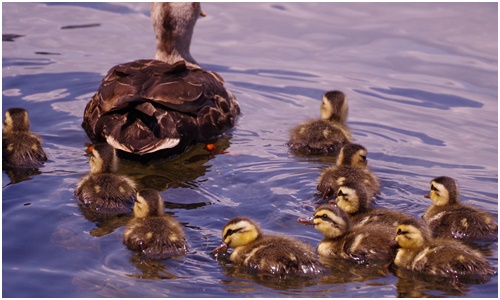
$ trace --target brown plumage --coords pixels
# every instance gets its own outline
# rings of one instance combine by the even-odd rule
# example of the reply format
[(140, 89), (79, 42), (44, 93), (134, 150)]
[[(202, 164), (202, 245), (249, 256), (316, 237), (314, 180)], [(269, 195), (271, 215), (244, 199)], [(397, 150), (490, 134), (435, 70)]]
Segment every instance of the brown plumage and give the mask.
[(162, 156), (180, 153), (190, 144), (206, 140), (221, 134), (235, 125), (236, 119), (240, 112), (239, 104), (233, 94), (224, 87), (223, 79), (215, 73), (201, 69), (190, 55), (189, 48), (194, 26), (201, 11), (200, 4), (176, 3), (154, 3), (150, 8), (157, 39), (157, 52), (154, 60), (144, 59), (118, 65), (110, 69), (101, 84), (97, 92), (87, 104), (82, 125), (92, 142), (107, 142), (117, 149), (130, 153), (140, 155), (153, 154)]
[(276, 275), (287, 275), (291, 274), (304, 275), (318, 275), (325, 271), (318, 258), (309, 245), (289, 237), (277, 236), (267, 236), (262, 233), (259, 227), (254, 221), (249, 218), (243, 217), (236, 217), (228, 222), (225, 226), (222, 233), (223, 240), (220, 246), (212, 251), (215, 253), (226, 251), (228, 247), (234, 249), (229, 258), (234, 264), (243, 266), (264, 273)]
[(454, 239), (441, 238), (433, 239), (430, 232), (421, 220), (410, 219), (405, 221), (400, 222), (396, 229), (396, 240), (400, 248), (399, 248), (394, 262), (396, 266), (418, 272), (422, 273), (455, 278), (462, 276), (488, 276), (496, 274), (496, 270), (480, 252), (469, 247)]
[(2, 140), (2, 150), (3, 162), (6, 166), (15, 167), (34, 168), (42, 166), (45, 161), (47, 161), (47, 157), (41, 146), (41, 139), (29, 130), (30, 125), (28, 113), (25, 109), (19, 108), (11, 108), (6, 111), (5, 116)]
[(380, 192), (380, 186), (378, 178), (373, 173), (367, 165), (367, 152), (366, 148), (358, 144), (346, 144), (341, 149), (336, 164), (324, 169), (320, 175), (318, 182), (317, 189), (321, 193), (323, 198), (328, 198), (336, 195), (338, 189), (342, 184), (350, 182), (357, 182), (361, 183), (366, 187), (368, 194), (368, 201), (371, 202), (371, 200), (376, 194)]
[(76, 187), (75, 194), (82, 204), (84, 209), (88, 209), (97, 213), (110, 214), (116, 214), (131, 213), (136, 194), (135, 183), (125, 175), (115, 174), (118, 168), (118, 159), (114, 150), (109, 144), (97, 144), (89, 147), (87, 151), (90, 158), (89, 163), (91, 168), (91, 172), (82, 178)]
[(427, 210), (423, 217), (429, 225), (433, 233), (433, 237), (444, 237), (473, 240), (498, 240), (498, 227), (492, 215), (488, 213), (460, 203), (459, 194), (459, 189), (454, 179), (445, 176), (441, 176), (432, 180), (429, 194), (424, 196), (431, 199), (433, 203)]
[(384, 261), (389, 261), (393, 259), (395, 255), (395, 250), (391, 245), (395, 237), (394, 231), (393, 227), (382, 224), (372, 224), (365, 226), (360, 226), (352, 227), (349, 219), (345, 213), (336, 206), (328, 204), (318, 206), (315, 212), (313, 218), (309, 220), (299, 219), (300, 222), (307, 225), (312, 225), (325, 236), (317, 248), (318, 253), (323, 256), (331, 258), (338, 258), (352, 260), (356, 261), (360, 264), (366, 264)]
[(174, 218), (164, 213), (164, 207), (162, 198), (158, 192), (150, 189), (146, 189), (137, 193), (137, 199), (134, 208), (134, 217), (126, 226), (123, 243), (131, 250), (140, 252), (143, 257), (155, 259), (165, 259), (186, 254), (188, 247), (181, 224)]
[(347, 118), (348, 109), (347, 100), (344, 93), (340, 91), (328, 91), (323, 96), (321, 110), (321, 119), (307, 121), (292, 129), (290, 134), (291, 136), (288, 145), (292, 151), (303, 154), (326, 154), (337, 155), (342, 146), (351, 141), (351, 134), (349, 128), (345, 123)]
[(348, 214), (353, 225), (384, 224), (395, 228), (400, 221), (406, 219), (413, 218), (411, 215), (398, 211), (382, 208), (372, 208), (368, 200), (369, 195), (364, 185), (360, 183), (350, 182), (351, 183), (346, 183), (339, 188), (336, 200), (336, 205), (342, 210)]

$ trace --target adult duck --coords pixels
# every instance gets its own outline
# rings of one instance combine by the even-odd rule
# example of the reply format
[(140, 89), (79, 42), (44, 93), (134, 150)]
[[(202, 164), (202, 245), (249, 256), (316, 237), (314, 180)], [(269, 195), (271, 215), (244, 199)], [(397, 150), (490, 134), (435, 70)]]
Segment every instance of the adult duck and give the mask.
[(192, 57), (189, 50), (194, 27), (198, 17), (203, 14), (199, 3), (152, 3), (151, 8), (151, 16), (156, 38), (156, 52), (155, 59), (142, 59), (112, 67), (103, 80), (97, 92), (86, 105), (82, 126), (93, 143), (106, 142), (116, 149), (136, 155), (145, 156), (152, 154), (167, 156), (183, 152), (187, 146), (218, 136), (234, 126), (240, 110), (237, 100), (231, 92), (225, 88), (223, 79), (216, 73), (202, 69)]

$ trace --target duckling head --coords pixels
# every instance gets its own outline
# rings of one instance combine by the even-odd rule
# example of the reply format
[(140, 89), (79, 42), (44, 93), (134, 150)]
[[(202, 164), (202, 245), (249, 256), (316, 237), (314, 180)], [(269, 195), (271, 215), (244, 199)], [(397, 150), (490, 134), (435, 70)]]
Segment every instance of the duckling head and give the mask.
[(28, 113), (25, 109), (21, 108), (11, 108), (6, 111), (5, 116), (3, 133), (21, 132), (28, 132), (30, 125)]
[(333, 239), (343, 235), (348, 231), (350, 227), (350, 223), (348, 218), (346, 214), (340, 209), (337, 206), (329, 204), (323, 204), (318, 207), (315, 212), (312, 218), (307, 220), (299, 218), (298, 221), (306, 225), (312, 225), (327, 238)]
[(322, 119), (342, 122), (342, 123), (346, 121), (348, 112), (347, 100), (344, 93), (340, 91), (335, 90), (333, 91), (329, 91), (324, 94), (322, 100), (321, 111), (321, 115)]
[(424, 196), (431, 199), (434, 205), (441, 206), (455, 204), (459, 203), (459, 192), (458, 187), (454, 179), (445, 176), (441, 176), (436, 178), (431, 181), (430, 186), (430, 190), (429, 194)]
[(235, 248), (249, 244), (257, 239), (263, 235), (259, 227), (252, 219), (244, 217), (236, 217), (229, 221), (225, 226), (222, 232), (222, 237), (223, 239), (219, 247), (213, 250), (213, 253), (216, 253), (225, 251), (229, 248)]
[(134, 206), (133, 210), (135, 218), (144, 218), (150, 216), (160, 216), (164, 214), (164, 205), (163, 200), (160, 195), (158, 191), (151, 189), (146, 189), (138, 192), (137, 191), (137, 195)]
[(359, 167), (363, 167), (367, 165), (367, 151), (365, 147), (361, 145), (357, 144), (347, 144), (342, 147), (340, 151), (336, 162), (337, 166), (346, 166)]
[(347, 182), (338, 188), (337, 192), (336, 203), (338, 207), (346, 213), (350, 215), (363, 212), (367, 210), (369, 205), (368, 198), (368, 194), (365, 186), (360, 183), (352, 182)]
[(156, 41), (157, 49), (155, 59), (163, 61), (172, 64), (178, 61), (183, 60), (196, 67), (200, 67), (190, 54), (190, 45), (193, 32), (198, 16), (205, 16), (201, 9), (200, 3), (190, 3), (172, 2), (170, 3), (162, 2), (151, 4), (151, 15), (153, 26), (156, 36)]
[(418, 249), (423, 247), (431, 238), (430, 232), (428, 230), (421, 220), (413, 219), (408, 219), (399, 223), (396, 229), (396, 236), (395, 240), (401, 248), (408, 249)]
[(89, 165), (90, 163), (91, 173), (95, 174), (102, 173), (115, 173), (118, 169), (118, 158), (116, 152), (114, 148), (108, 144), (103, 143), (101, 144), (95, 144), (88, 147), (87, 150), (88, 156), (90, 156)]

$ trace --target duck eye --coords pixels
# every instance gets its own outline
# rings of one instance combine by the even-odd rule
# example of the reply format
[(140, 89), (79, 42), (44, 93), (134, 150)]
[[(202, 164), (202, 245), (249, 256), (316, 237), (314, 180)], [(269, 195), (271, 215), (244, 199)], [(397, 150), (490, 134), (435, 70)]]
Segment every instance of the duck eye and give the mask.
[(226, 236), (232, 235), (234, 232), (232, 229), (229, 229), (226, 234)]
[(323, 214), (321, 217), (322, 220), (327, 220), (328, 218), (326, 214)]
[(339, 197), (347, 195), (341, 191), (343, 190), (339, 190), (337, 196)]
[(431, 185), (431, 190), (438, 191), (438, 189), (433, 185)]
[(365, 155), (361, 155), (361, 159), (364, 161), (366, 161), (366, 156)]

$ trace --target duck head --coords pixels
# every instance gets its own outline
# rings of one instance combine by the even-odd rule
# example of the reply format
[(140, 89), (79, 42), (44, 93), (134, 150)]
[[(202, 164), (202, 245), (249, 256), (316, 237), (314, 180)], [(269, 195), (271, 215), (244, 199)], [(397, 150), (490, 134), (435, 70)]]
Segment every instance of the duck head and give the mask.
[(137, 195), (134, 206), (133, 210), (135, 218), (144, 218), (150, 216), (160, 216), (164, 214), (164, 205), (163, 200), (160, 195), (158, 191), (151, 189), (146, 189), (138, 192), (137, 191)]
[(195, 67), (199, 67), (197, 63), (190, 54), (190, 46), (193, 33), (194, 27), (199, 16), (205, 16), (201, 9), (200, 3), (171, 2), (172, 3), (163, 2), (151, 3), (151, 14), (153, 26), (156, 37), (156, 52), (155, 59), (172, 64), (181, 60), (185, 60), (187, 64)]
[(365, 147), (361, 145), (357, 144), (345, 144), (341, 149), (337, 158), (336, 165), (340, 166), (364, 167), (367, 166), (367, 151)]
[(368, 194), (365, 187), (360, 183), (348, 182), (339, 187), (337, 192), (336, 203), (338, 207), (346, 213), (350, 215), (363, 212), (367, 210), (369, 205), (368, 198)]
[(322, 119), (327, 120), (333, 120), (338, 121), (343, 123), (347, 120), (348, 108), (347, 104), (347, 100), (344, 93), (340, 91), (335, 90), (333, 91), (329, 91), (324, 94), (322, 100), (321, 111), (321, 115)]
[(30, 123), (28, 113), (25, 109), (21, 108), (11, 108), (6, 111), (5, 116), (3, 133), (21, 132), (29, 132)]
[(90, 158), (89, 162), (91, 170), (91, 173), (95, 174), (102, 173), (115, 173), (118, 169), (118, 158), (115, 149), (111, 146), (105, 143), (100, 144), (94, 144), (89, 146), (86, 150), (87, 154)]
[(430, 198), (434, 205), (441, 206), (455, 204), (459, 203), (459, 194), (458, 187), (454, 179), (445, 176), (441, 176), (436, 178), (431, 181), (429, 194), (425, 195), (426, 198)]
[(257, 224), (252, 219), (244, 217), (236, 217), (229, 221), (225, 226), (222, 232), (222, 241), (219, 247), (213, 250), (213, 253), (225, 252), (229, 248), (235, 248), (247, 245), (254, 241), (258, 238), (262, 236), (261, 230)]
[(324, 204), (319, 206), (316, 210), (312, 218), (313, 219), (305, 219), (299, 218), (298, 221), (306, 225), (312, 225), (327, 238), (333, 239), (343, 235), (348, 231), (350, 227), (350, 223), (348, 218), (346, 214), (335, 205), (328, 204)]

